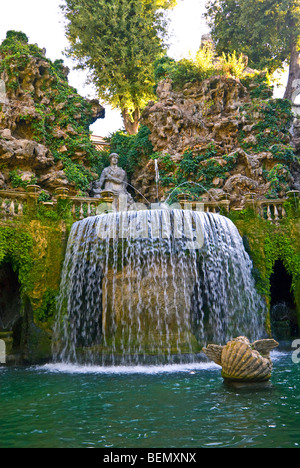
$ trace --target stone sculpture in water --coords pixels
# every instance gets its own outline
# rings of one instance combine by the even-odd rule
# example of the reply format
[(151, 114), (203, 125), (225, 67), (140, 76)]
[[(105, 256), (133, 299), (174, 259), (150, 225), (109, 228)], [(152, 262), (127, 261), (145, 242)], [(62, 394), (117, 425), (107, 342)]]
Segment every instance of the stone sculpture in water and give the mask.
[(267, 339), (256, 341), (251, 344), (247, 337), (242, 336), (228, 342), (225, 346), (209, 345), (203, 351), (207, 357), (222, 367), (222, 376), (225, 381), (234, 382), (265, 382), (270, 380), (272, 371), (272, 362), (269, 353), (279, 345), (274, 339)]
[(92, 196), (95, 198), (101, 198), (104, 192), (109, 192), (116, 197), (122, 196), (126, 198), (129, 205), (133, 203), (133, 199), (127, 190), (128, 181), (126, 172), (118, 166), (119, 155), (115, 153), (112, 153), (109, 158), (110, 160), (110, 166), (104, 169), (99, 180), (95, 182), (94, 186), (92, 190)]

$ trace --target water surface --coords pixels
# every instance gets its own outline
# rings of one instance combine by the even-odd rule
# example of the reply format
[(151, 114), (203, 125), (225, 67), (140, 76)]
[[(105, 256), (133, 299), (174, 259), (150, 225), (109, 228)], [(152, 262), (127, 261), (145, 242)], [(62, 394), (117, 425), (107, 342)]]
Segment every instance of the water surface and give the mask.
[(239, 390), (226, 387), (220, 375), (220, 368), (213, 364), (200, 364), (162, 367), (111, 368), (69, 366), (65, 365), (21, 368), (0, 368), (0, 448), (76, 448), (92, 447), (103, 448), (184, 448), (221, 447), (252, 448), (256, 447), (273, 448), (294, 448), (300, 445), (300, 364), (293, 364), (290, 353), (274, 352), (273, 356), (274, 368), (271, 387), (266, 389)]

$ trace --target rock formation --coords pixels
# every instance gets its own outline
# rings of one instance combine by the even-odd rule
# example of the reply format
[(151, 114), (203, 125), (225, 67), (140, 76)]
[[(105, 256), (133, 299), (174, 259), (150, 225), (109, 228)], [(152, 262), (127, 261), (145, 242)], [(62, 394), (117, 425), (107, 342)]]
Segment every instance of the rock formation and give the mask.
[[(290, 101), (272, 98), (272, 89), (266, 84), (266, 74), (253, 74), (240, 79), (223, 76), (214, 76), (201, 82), (187, 83), (182, 89), (174, 88), (172, 81), (168, 78), (159, 83), (157, 90), (158, 101), (149, 103), (142, 116), (142, 123), (151, 130), (150, 138), (155, 152), (159, 154), (158, 163), (161, 175), (160, 197), (184, 182), (192, 182), (200, 187), (197, 194), (209, 199), (218, 199), (225, 195), (231, 200), (232, 206), (243, 207), (247, 198), (280, 198), (285, 197), (288, 190), (299, 187), (299, 160), (295, 154), (299, 142), (294, 145), (290, 131), (293, 119)], [(133, 182), (145, 195), (152, 196), (155, 174), (153, 161), (149, 161), (144, 169), (137, 174)], [(181, 191), (186, 192), (190, 185), (186, 184)]]
[(45, 52), (34, 45), (30, 45), (24, 33), (9, 32), (6, 39), (0, 47), (0, 163), (1, 167), (0, 178), (0, 188), (24, 188), (29, 183), (37, 183), (50, 193), (59, 186), (64, 186), (74, 190), (83, 190), (94, 177), (92, 161), (97, 155), (89, 139), (89, 125), (98, 119), (104, 117), (104, 110), (97, 101), (89, 101), (81, 97), (67, 82), (68, 70), (61, 61), (52, 62), (45, 57)]

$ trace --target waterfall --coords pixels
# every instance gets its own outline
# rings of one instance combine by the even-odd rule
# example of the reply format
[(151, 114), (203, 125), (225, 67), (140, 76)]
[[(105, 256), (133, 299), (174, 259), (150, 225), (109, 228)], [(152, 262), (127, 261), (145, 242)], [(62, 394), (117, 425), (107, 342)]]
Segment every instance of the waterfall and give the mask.
[(158, 203), (159, 197), (159, 187), (160, 175), (159, 171), (158, 162), (156, 158), (154, 162), (155, 166), (155, 171), (156, 177), (155, 175), (156, 191), (156, 197)]
[(157, 159), (154, 160), (155, 166), (155, 172), (156, 176), (155, 179), (156, 183), (158, 183), (160, 179), (160, 177), (158, 163)]
[(88, 218), (73, 225), (69, 238), (62, 276), (53, 344), (54, 359), (58, 361), (111, 364), (129, 364), (173, 362), (196, 359), (201, 347), (210, 342), (224, 344), (231, 338), (244, 334), (251, 340), (263, 337), (266, 312), (265, 303), (256, 291), (252, 273), (252, 263), (244, 248), (242, 240), (236, 227), (229, 219), (215, 214), (178, 210), (149, 210), (145, 211), (112, 213)]

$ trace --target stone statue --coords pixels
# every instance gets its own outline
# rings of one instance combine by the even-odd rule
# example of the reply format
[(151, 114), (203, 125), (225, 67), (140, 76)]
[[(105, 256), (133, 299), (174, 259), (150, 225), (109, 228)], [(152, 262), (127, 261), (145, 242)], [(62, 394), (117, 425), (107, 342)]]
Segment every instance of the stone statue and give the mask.
[(253, 383), (269, 381), (271, 377), (272, 367), (272, 362), (269, 353), (279, 345), (274, 339), (267, 339), (256, 341), (252, 343), (245, 337), (239, 337), (229, 342), (225, 346), (209, 345), (202, 350), (209, 358), (217, 364), (222, 367), (222, 376), (226, 382), (232, 382)]
[(94, 184), (92, 191), (92, 196), (95, 198), (101, 198), (103, 192), (110, 192), (116, 197), (120, 197), (120, 195), (127, 197), (127, 201), (130, 206), (134, 202), (127, 190), (128, 181), (126, 172), (122, 168), (118, 167), (119, 155), (115, 153), (112, 153), (109, 158), (110, 160), (110, 166), (104, 169), (99, 180)]

